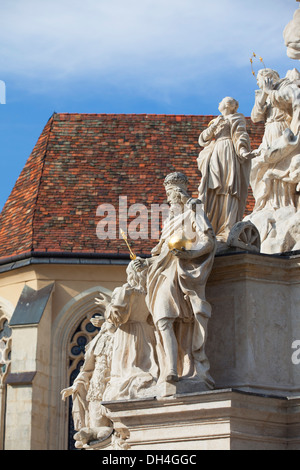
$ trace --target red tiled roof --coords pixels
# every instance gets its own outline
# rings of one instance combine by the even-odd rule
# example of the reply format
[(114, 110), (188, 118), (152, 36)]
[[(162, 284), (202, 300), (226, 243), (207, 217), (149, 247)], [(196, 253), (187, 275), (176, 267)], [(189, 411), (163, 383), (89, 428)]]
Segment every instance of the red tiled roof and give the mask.
[[(145, 204), (150, 209), (150, 205), (156, 203), (161, 204), (165, 199), (163, 180), (168, 173), (182, 170), (188, 177), (190, 194), (196, 198), (200, 175), (195, 162), (199, 153), (198, 136), (214, 116), (155, 115), (54, 114), (47, 123), (16, 184), (3, 209), (0, 220), (0, 261), (23, 254), (44, 252), (69, 253), (108, 254), (128, 253), (123, 240), (100, 240), (96, 234), (96, 227), (101, 218), (96, 216), (97, 206), (108, 202), (118, 208), (119, 196), (127, 196), (128, 207), (135, 203)], [(253, 148), (258, 148), (263, 134), (263, 124), (254, 125), (247, 117), (248, 130)], [(131, 243), (136, 252), (147, 254), (157, 241), (153, 240), (137, 240)], [(246, 213), (251, 212), (254, 202), (250, 189)]]

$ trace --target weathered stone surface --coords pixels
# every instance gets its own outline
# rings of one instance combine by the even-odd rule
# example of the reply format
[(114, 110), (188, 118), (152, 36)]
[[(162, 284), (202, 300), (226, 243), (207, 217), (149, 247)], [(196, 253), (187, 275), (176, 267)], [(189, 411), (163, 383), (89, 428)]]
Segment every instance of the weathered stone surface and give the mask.
[[(115, 428), (129, 449), (137, 450), (189, 450), (300, 450), (300, 397), (287, 400), (285, 397), (276, 397), (246, 392), (242, 393), (233, 389), (223, 389), (218, 391), (184, 395), (166, 398), (149, 400), (124, 401), (104, 403), (109, 416), (115, 424)], [(107, 450), (112, 448), (111, 442), (107, 442), (102, 445), (98, 443), (95, 448)]]

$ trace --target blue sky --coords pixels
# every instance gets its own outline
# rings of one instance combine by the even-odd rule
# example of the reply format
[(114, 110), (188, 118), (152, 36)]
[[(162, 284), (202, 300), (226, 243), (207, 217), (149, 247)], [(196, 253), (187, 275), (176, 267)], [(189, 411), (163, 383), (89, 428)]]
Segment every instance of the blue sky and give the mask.
[[(267, 67), (275, 68), (283, 78), (289, 69), (300, 68), (299, 62), (288, 58), (282, 35), (284, 28), (291, 19), (299, 4), (294, 0), (150, 0), (31, 0), (0, 0), (0, 79), (6, 84), (6, 105), (0, 104), (0, 209), (2, 208), (43, 128), (53, 112), (100, 113), (210, 114), (218, 114), (218, 104), (224, 96), (232, 96), (240, 102), (240, 112), (249, 117), (253, 105), (256, 82), (251, 73), (250, 58), (253, 52), (262, 56)], [(259, 63), (255, 63), (255, 70), (259, 69)]]

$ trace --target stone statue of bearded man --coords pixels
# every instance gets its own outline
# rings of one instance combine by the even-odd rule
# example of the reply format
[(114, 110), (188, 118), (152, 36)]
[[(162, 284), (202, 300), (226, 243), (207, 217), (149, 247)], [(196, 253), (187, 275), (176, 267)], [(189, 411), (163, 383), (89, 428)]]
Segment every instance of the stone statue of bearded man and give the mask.
[(146, 302), (157, 330), (159, 339), (157, 348), (160, 366), (160, 380), (170, 382), (187, 379), (203, 384), (208, 388), (213, 388), (213, 381), (209, 374), (209, 363), (204, 350), (206, 339), (207, 325), (211, 312), (211, 308), (205, 297), (205, 291), (206, 283), (212, 269), (216, 247), (216, 240), (210, 223), (203, 210), (203, 206), (198, 199), (191, 199), (187, 191), (188, 180), (184, 174), (177, 172), (168, 175), (164, 182), (170, 210), (164, 225), (159, 242), (152, 252), (151, 258), (144, 260), (138, 257), (134, 263), (136, 269), (147, 268), (147, 287)]

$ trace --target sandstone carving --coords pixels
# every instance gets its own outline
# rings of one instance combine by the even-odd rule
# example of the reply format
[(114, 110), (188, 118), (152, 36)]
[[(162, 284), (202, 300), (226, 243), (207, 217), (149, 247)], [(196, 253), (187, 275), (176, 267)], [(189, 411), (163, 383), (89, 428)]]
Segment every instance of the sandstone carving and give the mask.
[(250, 140), (246, 128), (246, 122), (244, 116), (237, 112), (238, 102), (230, 97), (225, 97), (219, 105), (221, 115), (210, 123), (207, 129), (202, 132), (199, 138), (199, 145), (204, 148), (200, 153), (197, 161), (199, 169), (202, 175), (201, 181), (198, 189), (199, 193), (199, 199), (203, 202), (205, 211), (211, 223), (219, 243), (226, 244), (231, 229), (237, 222), (241, 221), (243, 217), (247, 199), (250, 173), (251, 160), (254, 156), (251, 152)]
[(84, 363), (79, 374), (71, 387), (64, 389), (61, 393), (64, 401), (71, 394), (73, 402), (72, 413), (73, 417), (74, 427), (77, 432), (74, 436), (76, 448), (88, 447), (89, 443), (94, 440), (105, 440), (109, 438), (113, 431), (112, 422), (106, 417), (104, 409), (101, 404), (106, 385), (110, 375), (111, 361), (111, 357), (114, 339), (114, 334), (116, 329), (113, 324), (106, 322), (104, 318), (99, 317), (92, 321), (95, 326), (99, 327), (101, 324), (101, 329), (95, 338), (86, 347)]
[[(216, 246), (212, 227), (203, 211), (202, 205), (199, 200), (191, 199), (187, 191), (187, 178), (183, 174), (176, 172), (167, 176), (164, 182), (170, 208), (170, 214), (164, 225), (158, 245), (153, 249), (151, 258), (146, 260), (139, 258), (133, 262), (137, 269), (147, 269), (147, 292), (146, 301), (159, 335), (158, 340), (158, 352), (160, 367), (160, 381), (173, 381), (193, 379), (197, 382), (209, 388), (213, 387), (213, 381), (209, 374), (209, 362), (205, 353), (205, 348), (207, 325), (211, 312), (211, 308), (205, 297), (205, 289), (207, 280), (212, 268)], [(178, 238), (174, 244), (170, 243), (174, 235), (179, 236), (184, 240), (184, 246), (178, 246)], [(185, 248), (187, 239), (191, 243)]]
[(288, 24), (284, 30), (283, 35), (287, 49), (287, 55), (292, 59), (296, 59), (300, 60), (300, 8), (294, 14), (293, 20)]
[[(96, 303), (105, 307), (105, 315), (90, 320), (94, 325), (101, 328), (98, 334), (86, 347), (84, 363), (72, 386), (62, 391), (63, 400), (72, 394), (73, 406), (72, 412), (75, 430), (79, 431), (74, 436), (77, 448), (89, 447), (91, 441), (104, 441), (110, 438), (113, 432), (113, 426), (102, 405), (103, 400), (130, 399), (155, 394), (151, 389), (156, 383), (158, 375), (158, 366), (156, 361), (154, 328), (145, 303), (145, 291), (143, 285), (143, 274), (135, 272), (131, 262), (127, 269), (127, 283), (115, 289), (111, 298), (102, 294), (96, 299)], [(117, 441), (116, 435), (113, 442)]]
[(117, 329), (114, 335), (114, 346), (112, 351), (111, 366), (108, 381), (103, 396), (104, 401), (141, 398), (147, 396), (155, 396), (155, 388), (159, 373), (158, 365), (156, 357), (156, 340), (154, 326), (146, 304), (146, 276), (143, 270), (138, 272), (134, 269), (133, 261), (127, 267), (127, 283), (113, 291), (111, 302), (107, 305), (105, 314), (107, 321), (112, 323)]
[(261, 240), (261, 251), (267, 253), (278, 253), (299, 250), (300, 246), (300, 240), (298, 235), (300, 218), (299, 195), (300, 173), (299, 169), (300, 157), (300, 102), (299, 73), (296, 69), (288, 71), (284, 79), (280, 79), (279, 74), (271, 69), (262, 69), (257, 76), (257, 81), (260, 89), (256, 92), (255, 103), (251, 116), (253, 122), (265, 121), (265, 131), (262, 143), (255, 153), (257, 157), (252, 162), (250, 182), (256, 203), (252, 214), (244, 219), (250, 221), (259, 229)]
[(252, 222), (248, 221), (243, 221), (235, 224), (230, 232), (227, 240), (227, 244), (230, 248), (234, 248), (238, 249), (242, 251), (248, 251), (255, 252), (259, 253), (261, 248), (260, 235), (258, 230)]

